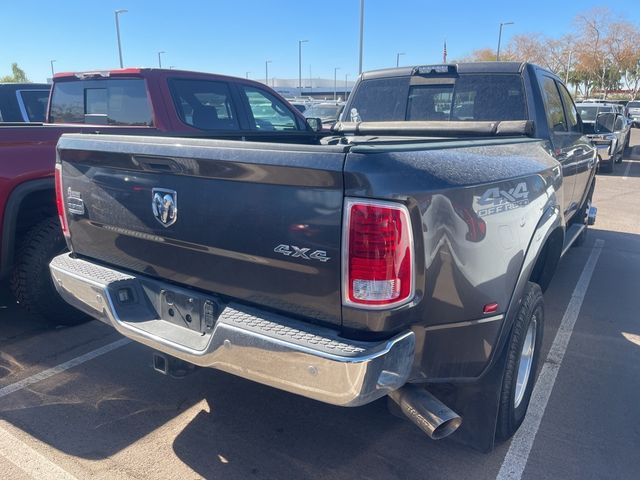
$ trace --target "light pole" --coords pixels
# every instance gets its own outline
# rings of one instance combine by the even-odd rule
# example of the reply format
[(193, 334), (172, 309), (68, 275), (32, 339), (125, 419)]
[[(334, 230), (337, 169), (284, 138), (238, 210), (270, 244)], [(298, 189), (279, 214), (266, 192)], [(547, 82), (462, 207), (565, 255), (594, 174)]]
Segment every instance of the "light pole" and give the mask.
[(341, 68), (339, 67), (334, 67), (334, 101), (338, 100), (337, 99), (337, 71)]
[(273, 62), (270, 60), (266, 60), (265, 63), (265, 83), (268, 87), (268, 77), (269, 79), (268, 72), (268, 64)]
[(53, 63), (57, 61), (55, 60), (50, 60), (51, 72), (52, 79), (54, 76), (54, 70)]
[(118, 46), (119, 60), (120, 68), (123, 68), (123, 64), (121, 44), (120, 34), (119, 21), (119, 14), (128, 12), (128, 10), (124, 9), (114, 10), (116, 27), (117, 41)]
[(569, 74), (570, 69), (571, 65), (573, 51), (571, 50), (570, 50), (567, 64), (567, 68), (565, 78), (565, 85), (568, 84)]
[(503, 26), (508, 25), (512, 25), (515, 23), (513, 22), (502, 22), (500, 23), (499, 34), (498, 45), (497, 50), (496, 61), (499, 61), (500, 51), (501, 39)]
[(347, 98), (348, 80), (348, 74), (345, 74), (345, 82), (344, 97), (345, 102)]
[(164, 51), (159, 51), (158, 53), (157, 51), (158, 58), (158, 62), (159, 68), (162, 68), (161, 58), (161, 54), (167, 53)]
[(399, 67), (399, 60), (401, 55), (405, 55), (405, 53), (403, 52), (399, 52), (401, 53), (397, 53), (396, 58), (396, 67)]
[(299, 82), (298, 87), (300, 91), (300, 95), (302, 92), (302, 65), (301, 67), (302, 59), (302, 44), (308, 42), (308, 40), (300, 40), (298, 41), (299, 45)]
[(246, 80), (247, 79), (249, 78), (249, 74), (251, 73), (250, 71), (246, 71), (245, 76)]
[(363, 45), (364, 23), (364, 10), (365, 2), (364, 0), (360, 0), (360, 19), (359, 52), (359, 74), (361, 74), (363, 69)]

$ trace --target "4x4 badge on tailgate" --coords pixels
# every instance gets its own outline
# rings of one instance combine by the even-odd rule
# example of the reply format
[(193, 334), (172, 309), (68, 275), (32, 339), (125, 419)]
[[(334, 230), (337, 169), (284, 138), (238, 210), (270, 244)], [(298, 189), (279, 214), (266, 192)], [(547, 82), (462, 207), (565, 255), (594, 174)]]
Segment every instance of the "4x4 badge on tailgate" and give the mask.
[(158, 188), (154, 188), (152, 191), (152, 211), (157, 221), (161, 223), (164, 227), (168, 227), (172, 225), (176, 222), (178, 213), (177, 204), (177, 192), (173, 190)]
[(318, 250), (313, 251), (309, 248), (303, 248), (292, 245), (281, 244), (274, 248), (274, 252), (287, 256), (291, 256), (291, 258), (301, 258), (307, 260), (317, 260), (322, 262), (326, 262), (330, 260), (330, 257), (327, 258), (326, 251)]

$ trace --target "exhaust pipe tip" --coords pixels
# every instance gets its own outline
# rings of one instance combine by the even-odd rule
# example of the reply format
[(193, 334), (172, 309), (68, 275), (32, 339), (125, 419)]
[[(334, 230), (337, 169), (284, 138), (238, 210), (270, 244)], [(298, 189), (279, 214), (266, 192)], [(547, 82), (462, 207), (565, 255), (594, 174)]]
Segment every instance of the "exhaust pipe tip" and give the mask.
[(434, 430), (430, 436), (431, 439), (438, 440), (447, 437), (452, 434), (461, 426), (462, 422), (461, 417), (456, 417), (451, 419), (444, 422)]
[(414, 385), (405, 385), (399, 389), (390, 393), (389, 396), (399, 407), (402, 412), (408, 419), (429, 436), (432, 440), (438, 440), (446, 437), (454, 433), (462, 425), (462, 418), (455, 412), (422, 387)]

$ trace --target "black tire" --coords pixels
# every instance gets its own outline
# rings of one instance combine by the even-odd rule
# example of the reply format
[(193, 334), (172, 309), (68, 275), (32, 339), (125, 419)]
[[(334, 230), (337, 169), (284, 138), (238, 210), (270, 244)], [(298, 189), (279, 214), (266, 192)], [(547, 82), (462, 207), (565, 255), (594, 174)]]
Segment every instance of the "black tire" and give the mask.
[(589, 227), (588, 220), (588, 210), (592, 199), (595, 186), (595, 178), (594, 178), (584, 202), (579, 211), (575, 213), (576, 223), (583, 223), (585, 227), (578, 237), (577, 237), (572, 246), (578, 247), (583, 245), (587, 239)]
[[(544, 303), (541, 289), (537, 284), (529, 282), (524, 293), (509, 339), (505, 370), (500, 395), (500, 405), (497, 422), (496, 437), (498, 441), (505, 441), (514, 434), (523, 422), (529, 403), (535, 382), (540, 355), (544, 325)], [(534, 348), (531, 367), (523, 396), (517, 406), (515, 400), (517, 391), (516, 387), (522, 350), (530, 324), (534, 318), (536, 319)]]
[(88, 320), (87, 316), (66, 303), (58, 294), (53, 284), (49, 270), (49, 263), (53, 257), (67, 251), (66, 243), (57, 218), (47, 218), (31, 228), (25, 236), (17, 253), (15, 263), (10, 280), (10, 288), (19, 304), (28, 311), (43, 318), (51, 323), (59, 325), (73, 325)]

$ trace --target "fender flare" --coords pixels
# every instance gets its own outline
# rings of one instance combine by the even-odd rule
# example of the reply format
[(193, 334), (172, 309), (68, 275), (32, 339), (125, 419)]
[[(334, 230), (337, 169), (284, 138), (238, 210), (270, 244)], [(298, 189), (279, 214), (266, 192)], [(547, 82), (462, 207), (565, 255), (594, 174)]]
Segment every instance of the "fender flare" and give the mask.
[(27, 181), (19, 185), (12, 190), (6, 203), (2, 222), (2, 234), (0, 250), (0, 278), (5, 278), (9, 273), (13, 265), (13, 261), (15, 249), (15, 236), (16, 232), (18, 215), (23, 201), (28, 195), (38, 191), (55, 190), (54, 181), (53, 177), (49, 177)]
[(494, 448), (496, 424), (499, 408), (499, 394), (503, 379), (507, 349), (507, 341), (525, 289), (534, 267), (551, 235), (558, 228), (564, 229), (564, 220), (557, 205), (548, 205), (537, 225), (531, 240), (507, 310), (490, 359), (481, 374), (470, 382), (455, 380), (456, 389), (452, 390), (448, 399), (446, 393), (442, 398), (450, 407), (462, 414), (467, 424), (473, 428), (461, 428), (454, 437), (461, 443), (471, 446), (484, 452), (489, 452)]
[(476, 379), (480, 379), (496, 364), (496, 358), (500, 356), (496, 353), (501, 351), (505, 345), (520, 304), (523, 293), (530, 278), (533, 270), (547, 242), (554, 231), (561, 227), (564, 235), (564, 219), (561, 213), (561, 209), (559, 205), (550, 205), (544, 211), (535, 229), (531, 239), (517, 280), (507, 309), (504, 316), (499, 334), (490, 359), (482, 372)]

